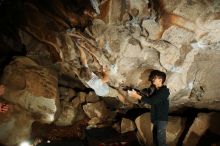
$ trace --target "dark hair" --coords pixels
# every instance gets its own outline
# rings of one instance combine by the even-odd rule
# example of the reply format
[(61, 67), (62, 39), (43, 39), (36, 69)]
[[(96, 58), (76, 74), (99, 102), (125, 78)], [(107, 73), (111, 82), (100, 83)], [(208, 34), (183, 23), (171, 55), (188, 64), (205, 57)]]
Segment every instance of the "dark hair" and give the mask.
[(162, 84), (165, 82), (166, 78), (166, 74), (163, 72), (158, 70), (155, 70), (151, 71), (148, 79), (152, 84), (153, 82), (153, 80), (156, 76), (162, 79)]

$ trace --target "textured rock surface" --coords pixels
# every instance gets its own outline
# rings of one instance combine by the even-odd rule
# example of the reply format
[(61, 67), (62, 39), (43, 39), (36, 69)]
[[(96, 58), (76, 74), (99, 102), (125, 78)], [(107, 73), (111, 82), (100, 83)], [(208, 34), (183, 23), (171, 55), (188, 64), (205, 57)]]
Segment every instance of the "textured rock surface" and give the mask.
[[(202, 108), (219, 109), (219, 97), (218, 82), (210, 82), (210, 77), (214, 77), (218, 81), (219, 74), (218, 63), (220, 61), (219, 54), (219, 11), (220, 3), (216, 0), (211, 2), (195, 0), (189, 2), (183, 1), (148, 1), (142, 0), (130, 1), (121, 1), (107, 0), (109, 1), (101, 1), (93, 8), (98, 15), (93, 15), (93, 19), (92, 24), (87, 27), (84, 32), (80, 32), (68, 27), (64, 21), (47, 11), (47, 15), (43, 15), (39, 10), (43, 6), (40, 4), (34, 4), (30, 2), (25, 2), (25, 10), (31, 11), (26, 15), (27, 22), (25, 26), (21, 28), (21, 35), (26, 36), (25, 32), (29, 32), (33, 37), (39, 41), (44, 42), (49, 49), (47, 49), (54, 61), (62, 61), (63, 66), (61, 72), (72, 77), (75, 76), (74, 68), (80, 69), (76, 64), (80, 65), (79, 58), (79, 51), (75, 43), (77, 37), (93, 46), (89, 47), (85, 50), (89, 67), (96, 73), (101, 74), (103, 66), (107, 68), (110, 72), (110, 81), (108, 84), (120, 90), (123, 86), (135, 86), (141, 89), (148, 84), (146, 76), (152, 69), (159, 69), (167, 72), (167, 84), (171, 92), (171, 107), (185, 106), (189, 105), (195, 107)], [(69, 14), (69, 9), (65, 10), (62, 5), (58, 6), (56, 1), (53, 3), (58, 9), (52, 11), (58, 11), (73, 24), (81, 23), (82, 20)], [(33, 41), (28, 41), (27, 37), (23, 37), (23, 41), (28, 47), (30, 53), (33, 49), (30, 48)], [(93, 14), (85, 9), (83, 15)], [(33, 17), (38, 18), (33, 21), (28, 20)], [(53, 22), (53, 26), (47, 26)]]
[(121, 133), (125, 133), (128, 132), (133, 131), (137, 128), (136, 127), (133, 121), (129, 119), (123, 118), (121, 122)]
[(24, 141), (28, 140), (30, 138), (31, 130), (31, 126), (34, 121), (30, 113), (16, 105), (11, 105), (13, 106), (11, 109), (11, 106), (8, 112), (4, 114), (0, 113), (0, 143), (10, 146), (14, 145), (19, 144)]
[[(21, 53), (22, 43), (25, 45), (27, 53), (26, 56), (32, 59), (24, 58), (17, 58), (6, 67), (4, 72), (3, 81), (7, 88), (6, 93), (3, 97), (6, 101), (13, 103), (32, 113), (33, 119), (45, 123), (49, 123), (53, 121), (59, 107), (59, 100), (65, 101), (64, 108), (58, 112), (60, 116), (57, 121), (65, 125), (70, 125), (78, 119), (84, 118), (84, 112), (90, 117), (89, 125), (95, 125), (105, 121), (108, 117), (108, 110), (103, 102), (92, 92), (87, 92), (85, 80), (79, 76), (82, 65), (79, 48), (84, 43), (85, 47), (83, 49), (87, 59), (89, 68), (101, 78), (103, 75), (103, 68), (109, 71), (109, 80), (108, 85), (116, 89), (120, 90), (125, 86), (130, 86), (142, 89), (150, 84), (147, 78), (151, 70), (158, 69), (167, 73), (167, 79), (166, 83), (170, 90), (170, 111), (174, 111), (184, 107), (205, 108), (213, 110), (220, 110), (220, 93), (219, 76), (220, 70), (219, 66), (220, 60), (220, 0), (214, 0), (210, 1), (206, 0), (146, 0), (90, 0), (61, 1), (57, 0), (49, 1), (30, 1), (24, 0), (22, 6), (24, 12), (23, 23), (19, 25), (19, 34), (20, 38), (17, 37), (18, 32), (0, 33), (2, 42), (0, 52), (7, 52), (3, 55), (8, 55), (8, 48)], [(136, 123), (139, 137), (144, 143), (151, 144), (151, 126), (148, 114), (146, 117), (140, 117), (136, 119)], [(173, 117), (169, 123), (171, 129), (176, 129), (176, 131), (168, 131), (168, 142), (172, 144), (176, 143), (178, 138), (182, 131), (184, 120)], [(57, 77), (50, 68), (56, 69), (59, 73)], [(78, 109), (83, 103), (84, 111), (80, 108)], [(0, 64), (5, 61), (0, 57)], [(2, 1), (1, 6), (7, 1)], [(205, 118), (205, 121), (211, 122)], [(8, 30), (4, 28), (0, 30)], [(58, 91), (58, 84), (60, 87)]]
[[(83, 105), (83, 109), (86, 115), (91, 119), (93, 119), (93, 120), (91, 121), (96, 121), (95, 124), (100, 123), (102, 121), (108, 120), (107, 119), (109, 115), (109, 112), (104, 103), (105, 102), (99, 101), (99, 102), (93, 103), (88, 103), (85, 105)], [(95, 122), (90, 122), (93, 123)], [(94, 119), (93, 118), (96, 118)]]
[(65, 103), (64, 105), (64, 102), (61, 110), (61, 115), (60, 113), (59, 117), (55, 123), (55, 125), (60, 126), (67, 126), (72, 125), (77, 116), (78, 110), (77, 108), (74, 108), (72, 104)]
[(38, 65), (32, 60), (26, 57), (17, 57), (5, 68), (3, 76), (3, 83), (6, 87), (5, 93), (3, 97), (5, 100), (18, 105), (25, 109), (34, 114), (34, 118), (39, 121), (48, 123), (53, 122), (56, 113), (59, 107), (59, 103), (57, 91), (57, 78), (56, 73), (49, 69)]
[(178, 145), (178, 142), (181, 135), (185, 127), (186, 123), (185, 124), (186, 120), (183, 118), (171, 116), (169, 116), (169, 119), (167, 129), (167, 144), (170, 146), (174, 146)]
[(72, 99), (76, 96), (76, 92), (72, 89), (71, 88), (59, 87), (60, 99), (63, 99), (65, 101), (70, 101)]
[[(152, 127), (153, 129), (150, 119), (150, 113), (145, 113), (135, 119), (135, 123), (138, 130), (138, 134), (139, 139), (143, 144), (147, 145), (151, 145), (153, 144), (152, 137)], [(178, 117), (169, 116), (169, 121), (167, 127), (167, 144), (171, 145), (169, 146), (173, 146), (177, 145), (177, 143), (185, 127), (185, 119)]]
[(99, 99), (95, 93), (96, 92), (89, 92), (86, 96), (86, 102), (91, 103), (98, 102), (99, 100)]
[[(188, 132), (183, 142), (183, 145), (186, 146), (193, 146), (198, 144), (201, 144), (202, 140), (206, 140), (204, 139), (205, 137), (202, 139), (202, 135), (203, 137), (207, 131), (211, 131), (211, 132), (216, 134), (218, 135), (220, 134), (219, 130), (220, 128), (219, 124), (217, 124), (219, 121), (219, 113), (212, 112), (214, 113), (202, 113), (198, 114), (198, 115), (195, 119)], [(200, 140), (200, 143), (199, 142)]]
[(151, 129), (152, 125), (151, 127), (150, 113), (147, 113), (143, 114), (135, 119), (135, 123), (138, 131), (137, 132), (138, 137), (141, 142), (146, 145), (152, 145), (153, 143), (153, 139)]

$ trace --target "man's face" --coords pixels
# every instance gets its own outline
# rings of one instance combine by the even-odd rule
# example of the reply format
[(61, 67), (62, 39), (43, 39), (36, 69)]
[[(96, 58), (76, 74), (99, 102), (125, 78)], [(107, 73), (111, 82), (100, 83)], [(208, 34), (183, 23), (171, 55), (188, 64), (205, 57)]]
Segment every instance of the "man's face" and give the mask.
[(154, 85), (157, 87), (161, 87), (162, 85), (162, 78), (161, 78), (157, 76), (155, 76), (153, 80), (152, 80)]

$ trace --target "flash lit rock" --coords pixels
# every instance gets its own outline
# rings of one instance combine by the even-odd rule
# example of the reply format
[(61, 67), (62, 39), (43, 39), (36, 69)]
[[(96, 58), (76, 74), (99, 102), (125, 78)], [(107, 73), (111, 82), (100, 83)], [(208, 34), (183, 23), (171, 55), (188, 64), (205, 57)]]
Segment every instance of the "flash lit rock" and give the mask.
[(30, 143), (26, 141), (22, 142), (19, 146), (30, 146)]

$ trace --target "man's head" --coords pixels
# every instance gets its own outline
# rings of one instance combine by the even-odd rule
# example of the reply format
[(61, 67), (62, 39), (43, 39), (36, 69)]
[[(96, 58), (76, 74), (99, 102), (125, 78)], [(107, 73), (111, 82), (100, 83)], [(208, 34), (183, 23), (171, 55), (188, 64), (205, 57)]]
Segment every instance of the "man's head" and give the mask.
[(155, 85), (157, 87), (161, 87), (165, 81), (166, 79), (166, 74), (165, 73), (158, 70), (155, 70), (151, 71), (151, 72), (149, 76), (149, 79), (147, 80), (151, 81), (151, 83)]

